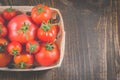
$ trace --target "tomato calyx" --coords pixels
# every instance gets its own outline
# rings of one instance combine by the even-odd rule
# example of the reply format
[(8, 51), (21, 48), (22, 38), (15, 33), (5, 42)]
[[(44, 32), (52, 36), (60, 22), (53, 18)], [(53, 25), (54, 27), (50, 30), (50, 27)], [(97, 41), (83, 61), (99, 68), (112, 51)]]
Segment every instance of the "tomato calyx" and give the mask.
[(51, 27), (54, 26), (58, 25), (58, 23), (52, 24), (51, 23), (50, 19), (47, 23), (42, 22), (44, 23), (42, 23), (40, 28), (46, 32), (46, 31), (50, 30)]
[(29, 24), (24, 23), (20, 29), (19, 31), (23, 32), (24, 34), (28, 31), (29, 27), (28, 29), (29, 25)]
[(3, 52), (4, 51), (5, 45), (4, 47), (1, 43), (0, 46), (0, 52)]
[(12, 12), (13, 11), (12, 7), (8, 8), (5, 10), (8, 12)]
[(42, 23), (42, 24), (40, 28), (46, 32), (46, 31), (50, 30), (50, 26), (47, 22), (47, 24)]
[(44, 7), (44, 5), (40, 6), (42, 7), (37, 6), (37, 9), (38, 13), (45, 12)]
[(47, 43), (45, 46), (46, 49), (50, 51), (54, 49), (52, 48), (54, 48), (52, 44)]
[(33, 64), (28, 64), (24, 62), (20, 62), (17, 64), (15, 65), (19, 67), (17, 68), (21, 68), (22, 69), (28, 66), (31, 66)]
[(0, 23), (0, 35), (2, 32), (2, 25)]
[(18, 65), (19, 68), (23, 68), (26, 67), (26, 63), (24, 62), (20, 62)]
[(35, 51), (35, 50), (37, 46), (37, 44), (30, 44), (29, 51), (30, 49), (30, 54)]
[(17, 49), (13, 49), (11, 53), (15, 56), (20, 53), (18, 51)]
[(25, 35), (28, 40), (28, 37), (26, 33), (29, 29), (29, 23), (28, 25), (25, 21), (24, 23), (20, 29), (19, 28), (18, 32), (23, 32)]

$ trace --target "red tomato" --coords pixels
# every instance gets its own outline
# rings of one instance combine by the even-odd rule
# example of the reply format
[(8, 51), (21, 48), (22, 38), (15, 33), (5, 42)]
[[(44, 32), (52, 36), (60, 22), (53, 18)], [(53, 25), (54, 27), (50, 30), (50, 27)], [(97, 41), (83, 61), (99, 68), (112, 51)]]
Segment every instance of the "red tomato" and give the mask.
[(40, 50), (35, 56), (35, 58), (39, 65), (45, 66), (49, 66), (52, 65), (58, 61), (60, 54), (60, 52), (57, 45), (55, 43), (51, 44), (47, 44), (49, 43), (45, 44), (42, 44)]
[(10, 7), (10, 8), (5, 9), (2, 14), (3, 14), (3, 17), (7, 20), (9, 20), (16, 16), (16, 11)]
[(44, 24), (42, 23), (41, 27), (39, 28), (37, 32), (37, 36), (41, 41), (46, 42), (54, 42), (55, 38), (56, 39), (58, 32), (58, 26), (53, 25), (49, 24), (50, 23)]
[(0, 14), (0, 24), (4, 24), (5, 21), (4, 20)]
[(12, 57), (6, 53), (2, 52), (0, 52), (0, 67), (4, 67), (8, 65), (11, 60)]
[(2, 24), (0, 24), (0, 37), (5, 37), (7, 34), (7, 28)]
[(4, 67), (8, 65), (11, 60), (12, 57), (9, 55), (8, 54), (7, 52), (6, 54), (6, 46), (8, 43), (8, 41), (6, 39), (2, 38), (0, 38), (0, 67)]
[(35, 23), (40, 24), (43, 22), (46, 22), (51, 19), (52, 15), (51, 16), (52, 12), (51, 14), (51, 9), (47, 6), (40, 4), (37, 5), (32, 8), (31, 15), (32, 18)]
[(21, 68), (31, 68), (33, 64), (34, 60), (34, 59), (33, 55), (25, 53), (26, 54), (21, 54), (14, 57), (14, 62), (16, 65), (16, 67)]
[(7, 46), (8, 45), (8, 41), (4, 38), (0, 38), (0, 45)]
[(7, 50), (9, 53), (10, 54), (15, 56), (21, 53), (22, 49), (22, 45), (18, 42), (12, 42), (8, 44), (7, 49)]
[(27, 42), (26, 47), (26, 51), (30, 53), (34, 54), (38, 52), (40, 48), (40, 46), (38, 42), (34, 40), (35, 41), (31, 41)]
[(36, 35), (37, 26), (33, 24), (33, 23), (30, 17), (24, 14), (20, 14), (22, 15), (19, 15), (15, 17), (11, 20), (10, 21), (8, 24), (8, 28), (9, 34), (8, 35), (10, 40), (13, 41), (17, 41), (21, 43), (26, 43), (28, 41), (35, 40), (33, 39), (37, 36)]
[(8, 41), (6, 39), (2, 38), (0, 38), (0, 52), (2, 52), (6, 51), (6, 46), (8, 45)]

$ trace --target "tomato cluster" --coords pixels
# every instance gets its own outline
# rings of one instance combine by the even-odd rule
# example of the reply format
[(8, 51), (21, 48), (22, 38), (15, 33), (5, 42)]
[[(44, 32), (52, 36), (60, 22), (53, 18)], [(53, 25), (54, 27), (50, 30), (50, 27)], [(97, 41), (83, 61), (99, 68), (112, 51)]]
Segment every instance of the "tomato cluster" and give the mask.
[(37, 65), (42, 66), (48, 66), (53, 65), (58, 61), (60, 56), (60, 52), (57, 44), (56, 43), (56, 38), (58, 34), (59, 30), (59, 26), (52, 23), (51, 22), (52, 17), (52, 13), (51, 9), (47, 6), (45, 5), (39, 4), (35, 6), (34, 6), (31, 11), (30, 13), (32, 13), (29, 15), (21, 12), (20, 14), (16, 14), (18, 13), (18, 10), (16, 10), (11, 7), (6, 9), (1, 12), (0, 17), (0, 67), (6, 67), (10, 65), (12, 65), (17, 68), (24, 68), (22, 69), (28, 68), (32, 68), (32, 67)]

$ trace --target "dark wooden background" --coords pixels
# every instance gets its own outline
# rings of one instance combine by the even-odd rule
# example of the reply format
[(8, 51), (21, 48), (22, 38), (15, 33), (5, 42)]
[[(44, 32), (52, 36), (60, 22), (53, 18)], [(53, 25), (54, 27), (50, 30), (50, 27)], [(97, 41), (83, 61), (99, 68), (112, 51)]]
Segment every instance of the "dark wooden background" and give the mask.
[(120, 80), (120, 61), (119, 44), (120, 38), (119, 40), (120, 26), (119, 24), (120, 20), (120, 0), (0, 0), (1, 5), (18, 5), (20, 6), (25, 5), (29, 6), (38, 4), (39, 3), (43, 3), (51, 7), (53, 7), (58, 8), (61, 12), (63, 16), (66, 34), (65, 54), (63, 62), (61, 67), (59, 68), (54, 69), (46, 71), (30, 72), (6, 72), (0, 71), (0, 80)]

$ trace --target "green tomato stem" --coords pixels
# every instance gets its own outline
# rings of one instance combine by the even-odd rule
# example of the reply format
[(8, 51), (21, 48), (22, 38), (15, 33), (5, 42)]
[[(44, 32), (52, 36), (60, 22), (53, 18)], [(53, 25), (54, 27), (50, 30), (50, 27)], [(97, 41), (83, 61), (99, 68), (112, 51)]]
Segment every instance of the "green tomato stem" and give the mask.
[(32, 66), (32, 64), (28, 64), (24, 62), (21, 62), (15, 66), (19, 66), (17, 67), (22, 69), (26, 67), (27, 66)]
[(38, 13), (45, 12), (44, 7), (44, 5), (40, 6), (42, 7), (37, 6), (37, 9)]
[(12, 54), (15, 56), (20, 53), (17, 51), (19, 50), (14, 49), (16, 50), (12, 50)]
[(29, 51), (30, 49), (30, 53), (33, 53), (35, 50), (37, 46), (37, 44), (30, 44)]
[(42, 23), (41, 28), (43, 30), (46, 32), (46, 31), (50, 30), (50, 26), (51, 25), (47, 24)]
[(2, 24), (0, 24), (0, 35), (2, 32)]
[(28, 41), (28, 35), (26, 34), (29, 29), (29, 24), (26, 24), (24, 21), (24, 24), (22, 26), (18, 31), (19, 32), (23, 32), (25, 35)]
[(3, 52), (4, 50), (4, 46), (2, 45), (0, 45), (0, 52)]
[(25, 68), (26, 64), (25, 62), (20, 62), (18, 65), (19, 68)]
[(52, 49), (53, 51), (53, 47), (54, 48), (52, 44), (47, 43), (45, 47), (46, 47), (46, 49), (51, 51)]
[(12, 6), (11, 7), (6, 9), (8, 12), (12, 12), (13, 11)]

